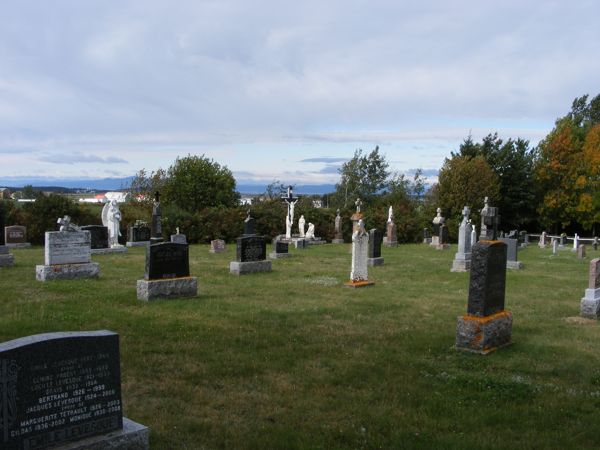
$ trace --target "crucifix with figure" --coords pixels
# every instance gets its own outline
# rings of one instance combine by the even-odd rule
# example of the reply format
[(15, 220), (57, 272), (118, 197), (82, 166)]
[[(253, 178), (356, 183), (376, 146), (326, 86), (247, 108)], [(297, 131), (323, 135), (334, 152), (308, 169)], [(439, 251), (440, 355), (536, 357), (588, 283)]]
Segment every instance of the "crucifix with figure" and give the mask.
[(287, 189), (287, 195), (282, 197), (282, 199), (287, 205), (286, 228), (286, 238), (291, 240), (292, 234), (292, 229), (294, 218), (294, 208), (299, 198), (293, 196), (293, 188), (290, 184)]

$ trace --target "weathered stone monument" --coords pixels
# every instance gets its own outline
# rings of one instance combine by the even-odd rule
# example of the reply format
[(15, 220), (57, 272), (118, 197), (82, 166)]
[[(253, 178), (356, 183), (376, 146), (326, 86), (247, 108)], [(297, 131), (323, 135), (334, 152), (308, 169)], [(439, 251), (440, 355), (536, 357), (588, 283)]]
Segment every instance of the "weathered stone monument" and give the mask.
[(14, 226), (10, 226), (4, 227), (4, 244), (9, 248), (26, 248), (32, 245), (26, 241), (26, 226), (12, 225)]
[(514, 270), (519, 270), (523, 268), (523, 263), (518, 260), (518, 248), (519, 248), (517, 239), (505, 238), (498, 239), (507, 245), (507, 268)]
[(287, 211), (285, 223), (286, 223), (286, 239), (292, 239), (292, 229), (294, 222), (294, 209), (297, 202), (298, 198), (293, 195), (293, 188), (290, 184), (287, 189), (287, 193), (286, 196), (283, 196), (282, 199), (287, 205)]
[[(0, 232), (0, 267), (6, 267), (14, 265), (14, 257), (9, 251), (9, 247), (5, 245), (5, 234)], [(4, 213), (2, 209), (0, 209), (0, 229), (4, 229)]]
[(39, 449), (53, 448), (75, 450), (145, 450), (149, 448), (149, 431), (147, 427), (132, 421), (123, 416), (119, 354), (119, 335), (110, 331), (48, 333), (24, 337), (0, 344), (0, 448), (4, 450)]
[(368, 253), (367, 264), (370, 266), (378, 266), (384, 264), (384, 259), (381, 255), (381, 249), (383, 238), (382, 232), (377, 229), (371, 229), (369, 232)]
[(351, 222), (352, 220), (353, 224), (352, 230), (353, 234), (359, 229), (359, 223), (364, 217), (364, 216), (361, 212), (361, 207), (363, 203), (360, 199), (361, 198), (357, 198), (356, 202), (355, 200), (356, 211), (351, 217)]
[(469, 222), (472, 228), (470, 239), (471, 245), (472, 248), (478, 240), (477, 235), (476, 228), (469, 219)]
[(577, 251), (577, 255), (579, 259), (585, 259), (586, 257), (586, 247), (584, 244), (580, 244), (578, 247)]
[(129, 227), (126, 245), (128, 247), (145, 246), (150, 245), (151, 234), (151, 230), (147, 223), (141, 220), (137, 220), (133, 225)]
[(57, 222), (61, 224), (60, 231), (45, 232), (45, 265), (36, 265), (36, 280), (45, 281), (57, 279), (69, 279), (92, 278), (98, 277), (100, 272), (98, 263), (91, 262), (91, 236), (89, 231), (82, 231), (76, 226), (70, 223), (70, 217), (66, 216)]
[(444, 223), (446, 219), (442, 215), (442, 210), (438, 207), (436, 211), (436, 217), (432, 220), (433, 227), (433, 231), (430, 244), (431, 245), (437, 248), (439, 244), (440, 228)]
[(280, 240), (279, 236), (272, 240), (272, 247), (273, 251), (269, 255), (270, 259), (275, 259), (291, 257), (293, 255), (289, 251), (289, 246), (288, 242), (283, 242), (285, 241)]
[(465, 206), (462, 212), (463, 218), (459, 227), (458, 244), (458, 250), (455, 256), (451, 270), (453, 272), (465, 272), (470, 270), (471, 258), (471, 237), (473, 230), (473, 228), (469, 220), (470, 208)]
[(554, 239), (552, 241), (552, 254), (555, 255), (557, 254), (558, 250), (558, 241)]
[(457, 318), (456, 342), (456, 349), (485, 354), (511, 343), (512, 321), (512, 314), (504, 309), (505, 303), (506, 266), (507, 253), (506, 244), (499, 241), (487, 241), (483, 240), (473, 245), (472, 252), (467, 314)]
[(388, 247), (398, 247), (397, 233), (397, 229), (393, 219), (393, 209), (390, 205), (388, 213), (388, 219), (386, 225), (386, 235), (383, 241), (384, 245)]
[(338, 244), (342, 244), (344, 243), (342, 231), (342, 220), (340, 215), (340, 211), (341, 210), (337, 209), (334, 224), (334, 238), (331, 243)]
[(432, 243), (432, 237), (429, 228), (424, 228), (423, 231), (423, 244), (427, 244), (431, 245)]
[(358, 228), (353, 232), (352, 239), (352, 257), (350, 277), (349, 281), (345, 283), (345, 286), (355, 288), (373, 285), (375, 283), (368, 279), (368, 264), (369, 234), (365, 231), (364, 222), (361, 218), (358, 223)]
[(497, 207), (489, 207), (489, 198), (485, 196), (484, 203), (484, 207), (481, 211), (481, 219), (480, 240), (493, 240), (497, 239), (498, 235), (498, 227), (500, 220), (500, 218)]
[(179, 227), (176, 227), (176, 234), (174, 234), (170, 235), (170, 241), (176, 243), (187, 244), (187, 238), (185, 234), (180, 234)]
[(162, 231), (162, 215), (160, 203), (160, 193), (156, 190), (155, 197), (153, 206), (152, 217), (151, 232), (150, 243), (153, 244), (163, 242)]
[(256, 234), (254, 225), (255, 219), (251, 217), (250, 209), (248, 209), (247, 212), (247, 216), (244, 221), (244, 227), (243, 236), (253, 236)]
[(195, 297), (197, 293), (197, 278), (190, 276), (189, 265), (189, 248), (188, 244), (165, 242), (149, 245), (146, 249), (146, 262), (144, 279), (137, 280), (137, 296), (138, 300), (150, 301), (160, 299), (171, 299), (187, 297)]
[(230, 262), (230, 273), (237, 275), (241, 275), (260, 272), (270, 272), (272, 269), (271, 261), (266, 259), (266, 242), (264, 236), (251, 235), (239, 237), (237, 240), (236, 255), (236, 261)]
[(576, 232), (573, 239), (573, 243), (572, 252), (577, 252), (579, 247), (579, 237), (577, 233)]
[(226, 251), (225, 242), (226, 241), (219, 239), (215, 239), (217, 240), (211, 240), (211, 243), (209, 251), (211, 253), (222, 253)]
[(590, 261), (589, 270), (589, 278), (588, 287), (585, 291), (585, 296), (581, 299), (580, 310), (581, 316), (594, 319), (600, 318), (600, 258), (597, 258)]
[(547, 244), (547, 233), (544, 231), (543, 231), (540, 236), (539, 243), (538, 241), (538, 246), (541, 248), (546, 248)]

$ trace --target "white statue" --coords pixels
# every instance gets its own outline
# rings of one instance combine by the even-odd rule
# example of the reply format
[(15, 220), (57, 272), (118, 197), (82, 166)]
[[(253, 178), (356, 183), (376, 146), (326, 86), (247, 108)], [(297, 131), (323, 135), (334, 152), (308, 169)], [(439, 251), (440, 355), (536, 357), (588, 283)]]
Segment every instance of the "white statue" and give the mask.
[(305, 239), (314, 239), (314, 224), (313, 224), (309, 222), (309, 226), (307, 232), (306, 230)]
[(122, 247), (118, 242), (118, 237), (121, 236), (120, 229), (121, 213), (118, 206), (116, 199), (113, 199), (105, 205), (102, 211), (102, 224), (108, 228), (109, 243), (110, 247)]
[(300, 237), (305, 237), (305, 220), (303, 215), (301, 215), (301, 216), (298, 223)]
[(388, 213), (388, 218), (387, 223), (392, 223), (393, 221), (393, 209), (391, 205), (390, 205)]
[(351, 281), (368, 281), (368, 268), (367, 261), (368, 257), (369, 235), (365, 230), (364, 221), (360, 218), (357, 229), (352, 236), (352, 261), (350, 277)]
[(297, 200), (287, 202), (288, 206), (288, 212), (286, 218), (286, 237), (287, 239), (291, 239), (292, 235), (292, 228), (294, 220), (294, 213), (295, 203), (299, 200), (295, 199)]

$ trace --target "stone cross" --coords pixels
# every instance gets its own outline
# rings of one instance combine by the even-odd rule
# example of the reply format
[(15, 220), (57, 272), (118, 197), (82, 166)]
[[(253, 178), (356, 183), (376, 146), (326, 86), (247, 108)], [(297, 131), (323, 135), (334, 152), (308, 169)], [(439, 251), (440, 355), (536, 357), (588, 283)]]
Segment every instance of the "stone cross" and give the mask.
[(357, 198), (357, 200), (355, 202), (356, 208), (356, 212), (359, 213), (361, 212), (361, 207), (363, 203), (360, 199), (361, 198)]
[(469, 221), (470, 209), (468, 206), (464, 206), (462, 213), (463, 217), (462, 224), (467, 224)]
[(68, 231), (70, 223), (70, 216), (66, 215), (62, 218), (58, 218), (57, 223), (60, 224), (60, 228), (59, 231)]

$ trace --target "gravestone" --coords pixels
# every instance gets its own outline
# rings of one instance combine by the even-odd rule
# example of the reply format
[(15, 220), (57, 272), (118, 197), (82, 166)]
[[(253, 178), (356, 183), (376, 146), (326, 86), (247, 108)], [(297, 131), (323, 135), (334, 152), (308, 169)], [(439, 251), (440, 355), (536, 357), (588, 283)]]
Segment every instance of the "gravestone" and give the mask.
[(108, 228), (104, 226), (100, 225), (89, 225), (83, 226), (81, 228), (82, 231), (90, 231), (90, 245), (92, 250), (99, 249), (104, 249), (109, 247)]
[(272, 259), (285, 258), (293, 256), (289, 251), (289, 246), (288, 242), (281, 241), (279, 237), (277, 237), (272, 240), (272, 245), (273, 251), (268, 255)]
[(559, 245), (561, 248), (566, 246), (567, 244), (567, 237), (566, 233), (562, 233), (559, 238)]
[(432, 220), (433, 229), (430, 246), (431, 245), (437, 248), (439, 244), (440, 228), (445, 222), (445, 218), (441, 214), (442, 210), (438, 207), (436, 211), (436, 217)]
[(177, 226), (176, 230), (176, 234), (172, 234), (170, 237), (170, 241), (174, 243), (188, 244), (187, 243), (187, 238), (185, 234), (180, 234), (179, 229)]
[(128, 231), (126, 247), (146, 246), (150, 244), (151, 234), (151, 230), (147, 223), (140, 220), (136, 220), (135, 225), (128, 227)]
[[(92, 278), (98, 277), (100, 272), (98, 263), (91, 262), (91, 236), (89, 231), (55, 231), (45, 233), (45, 265), (36, 265), (36, 279), (39, 281), (46, 281), (58, 279), (69, 279)], [(61, 228), (68, 230), (73, 229), (68, 217), (64, 224)]]
[(600, 318), (600, 258), (597, 258), (590, 261), (589, 270), (588, 287), (585, 291), (585, 296), (581, 299), (580, 310), (581, 316), (594, 319)]
[(498, 226), (500, 222), (500, 218), (498, 208), (489, 206), (489, 198), (485, 196), (484, 203), (484, 207), (481, 211), (481, 219), (480, 240), (493, 240), (497, 239), (498, 235)]
[(236, 254), (236, 261), (230, 262), (230, 273), (237, 275), (241, 275), (260, 272), (270, 272), (272, 269), (271, 261), (266, 260), (266, 241), (263, 236), (252, 235), (248, 236), (243, 236), (237, 239)]
[(347, 287), (357, 288), (369, 286), (374, 284), (374, 282), (368, 279), (368, 264), (369, 242), (369, 233), (366, 232), (363, 219), (360, 219), (358, 225), (358, 229), (352, 233), (352, 258), (351, 265), (350, 280), (344, 284)]
[(586, 258), (586, 247), (584, 244), (580, 244), (578, 247), (577, 251), (577, 255), (579, 259), (583, 259)]
[(384, 259), (381, 255), (381, 249), (383, 238), (382, 232), (377, 229), (371, 229), (369, 232), (368, 251), (367, 264), (370, 266), (378, 266), (384, 264)]
[(340, 215), (340, 211), (341, 210), (337, 209), (336, 216), (334, 223), (334, 238), (331, 243), (338, 244), (342, 244), (344, 243), (342, 231), (342, 219)]
[(153, 205), (152, 217), (151, 232), (151, 236), (150, 240), (151, 244), (159, 243), (163, 241), (162, 232), (162, 215), (160, 203), (160, 194), (157, 190), (155, 194), (155, 199)]
[(222, 253), (226, 251), (225, 242), (226, 241), (219, 239), (215, 239), (217, 240), (211, 240), (211, 245), (209, 251), (211, 253)]
[(539, 242), (538, 245), (541, 248), (546, 248), (547, 244), (547, 233), (544, 231), (543, 231), (540, 236)]
[(439, 226), (439, 234), (437, 242), (439, 243), (434, 247), (438, 250), (443, 250), (449, 248), (449, 238), (447, 226), (443, 224)]
[(579, 237), (577, 233), (576, 232), (573, 239), (573, 243), (572, 252), (577, 252), (579, 247)]
[(255, 219), (251, 217), (250, 212), (250, 210), (248, 210), (246, 219), (244, 221), (244, 229), (243, 236), (251, 236), (255, 235), (255, 231), (254, 226)]
[(7, 450), (61, 448), (84, 450), (110, 449), (119, 450), (133, 449), (140, 450), (149, 449), (149, 428), (123, 417), (122, 406), (118, 334), (104, 331), (51, 333), (35, 335), (0, 343), (0, 448)]
[(529, 242), (529, 238), (528, 235), (526, 231), (520, 231), (519, 234), (518, 238), (519, 246), (522, 248), (528, 247), (527, 246)]
[(30, 243), (26, 241), (26, 226), (12, 225), (14, 226), (8, 226), (4, 228), (4, 236), (5, 240), (4, 244), (10, 248), (24, 248), (32, 246)]
[(522, 262), (518, 261), (518, 240), (509, 238), (501, 238), (500, 241), (504, 242), (507, 246), (507, 269), (519, 270), (523, 268)]
[(555, 255), (557, 254), (558, 248), (558, 241), (554, 239), (552, 241), (552, 254)]
[(431, 232), (430, 232), (429, 228), (424, 228), (423, 231), (423, 243), (426, 244), (431, 244), (432, 242)]
[(475, 226), (471, 224), (472, 228), (470, 242), (471, 240), (471, 247), (473, 247), (477, 241), (477, 234)]
[(390, 247), (397, 247), (398, 245), (397, 234), (397, 228), (394, 222), (388, 222), (386, 225), (386, 236), (384, 242), (385, 246)]
[(486, 354), (499, 348), (511, 344), (512, 314), (504, 309), (505, 297), (507, 246), (501, 241), (480, 241), (473, 246), (472, 252), (467, 315), (457, 317), (456, 348), (482, 354)]
[[(14, 265), (14, 257), (9, 251), (9, 247), (5, 245), (5, 234), (0, 232), (0, 267), (8, 267)], [(0, 208), (0, 229), (4, 229), (4, 210)]]
[(306, 249), (308, 246), (308, 241), (305, 239), (294, 239), (293, 242), (296, 249)]
[(171, 299), (187, 297), (195, 297), (197, 293), (197, 278), (190, 276), (189, 265), (189, 244), (163, 242), (147, 246), (146, 255), (145, 278), (137, 281), (137, 299), (147, 301), (162, 299)]
[(356, 202), (355, 200), (356, 212), (351, 216), (351, 220), (353, 224), (352, 229), (352, 233), (356, 232), (359, 228), (359, 221), (363, 219), (364, 215), (362, 214), (361, 209), (363, 203), (361, 199), (357, 198)]
[(593, 250), (598, 250), (598, 244), (599, 244), (597, 236), (596, 238), (595, 236), (592, 244)]
[(471, 262), (471, 237), (473, 230), (473, 228), (469, 220), (470, 208), (465, 206), (462, 212), (463, 218), (459, 227), (458, 240), (458, 250), (453, 261), (451, 272), (464, 272), (469, 271)]

